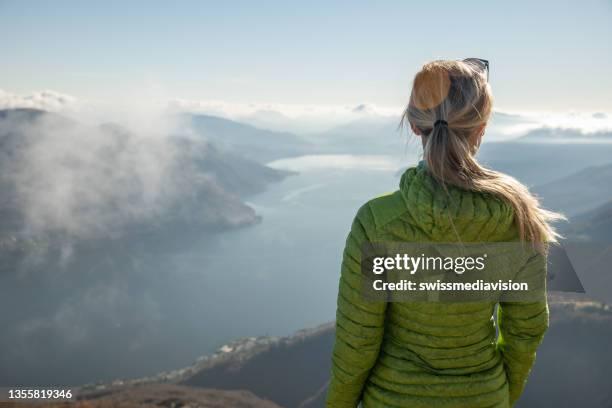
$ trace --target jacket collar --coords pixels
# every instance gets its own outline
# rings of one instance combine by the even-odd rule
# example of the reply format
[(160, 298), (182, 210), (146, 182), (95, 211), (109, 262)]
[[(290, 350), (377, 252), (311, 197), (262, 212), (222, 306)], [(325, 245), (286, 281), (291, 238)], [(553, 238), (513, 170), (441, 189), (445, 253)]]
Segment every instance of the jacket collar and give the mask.
[(510, 204), (503, 200), (481, 192), (466, 190), (451, 186), (446, 189), (430, 174), (423, 160), (417, 167), (407, 169), (402, 175), (400, 183), (400, 192), (407, 206), (411, 224), (423, 231), (429, 239), (439, 242), (490, 242), (511, 241), (516, 238), (516, 231), (513, 220), (513, 210)]

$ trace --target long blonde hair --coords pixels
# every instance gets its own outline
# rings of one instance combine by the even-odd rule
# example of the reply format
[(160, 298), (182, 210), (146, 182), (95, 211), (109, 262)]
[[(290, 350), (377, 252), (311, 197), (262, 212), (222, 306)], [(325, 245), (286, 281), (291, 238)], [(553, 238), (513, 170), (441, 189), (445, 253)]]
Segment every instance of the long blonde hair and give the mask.
[(480, 165), (474, 156), (479, 146), (481, 136), (492, 112), (492, 93), (486, 77), (486, 73), (473, 64), (463, 61), (442, 60), (428, 63), (415, 76), (409, 103), (402, 117), (401, 127), (407, 121), (426, 138), (424, 149), (424, 159), (432, 175), (444, 186), (450, 185), (464, 189), (483, 192), (502, 198), (511, 204), (514, 210), (514, 217), (521, 241), (530, 241), (537, 245), (557, 241), (560, 236), (551, 225), (552, 221), (564, 219), (563, 215), (540, 208), (538, 201), (523, 184), (511, 177)]

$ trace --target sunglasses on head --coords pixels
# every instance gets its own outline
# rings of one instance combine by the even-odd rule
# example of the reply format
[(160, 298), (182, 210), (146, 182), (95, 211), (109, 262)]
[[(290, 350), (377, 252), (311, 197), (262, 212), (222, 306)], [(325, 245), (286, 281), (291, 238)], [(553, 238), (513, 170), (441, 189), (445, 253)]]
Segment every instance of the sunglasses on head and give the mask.
[(486, 72), (487, 81), (488, 83), (489, 77), (489, 61), (484, 59), (476, 58), (467, 58), (461, 61), (468, 64), (478, 70), (484, 73)]

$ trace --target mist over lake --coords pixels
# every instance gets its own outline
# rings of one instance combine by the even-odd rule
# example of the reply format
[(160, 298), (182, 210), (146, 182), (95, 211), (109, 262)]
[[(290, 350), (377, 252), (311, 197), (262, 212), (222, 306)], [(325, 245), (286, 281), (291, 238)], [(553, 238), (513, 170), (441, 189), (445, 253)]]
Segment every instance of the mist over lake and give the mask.
[[(0, 306), (13, 312), (1, 316), (6, 335), (2, 337), (0, 379), (5, 384), (34, 383), (42, 385), (75, 384), (146, 375), (187, 365), (199, 357), (238, 337), (265, 335), (283, 335), (333, 319), (341, 251), (355, 210), (367, 199), (396, 189), (399, 181), (396, 172), (402, 163), (416, 163), (416, 155), (308, 155), (270, 161), (271, 169), (290, 172), (281, 179), (267, 184), (264, 192), (252, 193), (253, 189), (230, 183), (234, 174), (252, 174), (246, 183), (252, 183), (259, 169), (236, 168), (225, 174), (221, 162), (214, 164), (215, 150), (202, 160), (234, 188), (248, 190), (244, 204), (260, 217), (258, 221), (231, 228), (205, 225), (196, 229), (175, 220), (165, 227), (149, 229), (133, 226), (123, 236), (115, 229), (116, 235), (68, 239), (63, 234), (51, 233), (29, 250), (25, 233), (15, 230), (15, 245), (25, 245), (21, 252), (5, 252), (5, 258), (11, 267), (0, 274)], [(212, 190), (203, 196), (202, 204), (210, 203)], [(54, 161), (67, 175), (74, 170)], [(236, 157), (222, 156), (226, 160), (236, 162)], [(232, 218), (244, 211), (237, 207)]]

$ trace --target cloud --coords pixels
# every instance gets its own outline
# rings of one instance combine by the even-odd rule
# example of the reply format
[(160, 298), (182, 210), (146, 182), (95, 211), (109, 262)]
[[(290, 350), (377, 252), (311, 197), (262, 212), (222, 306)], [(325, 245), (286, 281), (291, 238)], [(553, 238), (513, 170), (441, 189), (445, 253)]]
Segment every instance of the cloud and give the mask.
[(528, 113), (524, 116), (535, 122), (539, 128), (550, 128), (564, 130), (573, 130), (579, 133), (586, 135), (597, 133), (612, 131), (612, 118), (608, 115), (602, 112), (591, 113), (585, 112), (571, 112), (569, 113)]
[(269, 103), (237, 103), (215, 100), (204, 100), (170, 99), (168, 103), (169, 109), (174, 112), (184, 112), (208, 114), (245, 122), (256, 126), (274, 130), (291, 131), (299, 133), (321, 132), (345, 124), (358, 120), (367, 119), (399, 121), (403, 107), (381, 106), (369, 103), (361, 103), (350, 105), (309, 105)]
[(496, 110), (487, 131), (489, 135), (494, 137), (497, 141), (515, 139), (534, 131), (541, 130), (548, 132), (552, 130), (560, 132), (571, 131), (576, 135), (576, 141), (584, 136), (588, 137), (599, 133), (603, 133), (612, 131), (612, 117), (604, 112), (514, 112)]
[(361, 114), (364, 113), (374, 113), (383, 116), (388, 116), (396, 114), (401, 111), (401, 107), (383, 107), (367, 103), (361, 103), (353, 105), (309, 105), (269, 103), (238, 103), (216, 100), (200, 100), (178, 99), (170, 99), (167, 105), (176, 110), (182, 111), (205, 112), (215, 112), (221, 115), (228, 116), (244, 116), (258, 112), (274, 112), (288, 118), (295, 119), (300, 117), (309, 116), (314, 117), (328, 115), (349, 115), (353, 113)]
[[(398, 123), (404, 106), (382, 106), (370, 103), (360, 103), (349, 105), (291, 105), (268, 103), (235, 103), (224, 101), (173, 99), (168, 102), (169, 109), (174, 112), (184, 112), (210, 114), (244, 122), (257, 126), (274, 130), (291, 131), (298, 133), (313, 133), (323, 132), (352, 122), (365, 123)], [(604, 112), (511, 112), (503, 110), (496, 110), (491, 122), (491, 129), (499, 136), (495, 140), (506, 140), (521, 136), (535, 129), (544, 128), (573, 129), (586, 134), (612, 130), (612, 116)]]
[[(91, 124), (114, 119), (130, 128), (140, 130), (146, 126), (155, 129), (160, 123), (150, 123), (150, 111), (156, 111), (155, 118), (163, 114), (192, 113), (207, 114), (244, 122), (258, 127), (280, 131), (290, 131), (298, 133), (319, 133), (346, 124), (357, 121), (398, 122), (404, 106), (383, 106), (367, 102), (339, 105), (288, 104), (261, 102), (234, 102), (219, 100), (170, 98), (149, 95), (145, 92), (133, 91), (125, 95), (118, 95), (112, 100), (83, 100), (70, 95), (50, 90), (35, 92), (25, 95), (15, 94), (0, 90), (0, 109), (23, 107), (59, 112)], [(498, 109), (491, 123), (502, 139), (509, 139), (523, 135), (532, 130), (544, 127), (564, 129), (573, 129), (585, 133), (592, 133), (612, 130), (612, 116), (605, 112), (510, 112)]]
[(49, 231), (59, 231), (81, 236), (95, 232), (108, 231), (121, 226), (128, 220), (141, 220), (162, 208), (164, 197), (163, 179), (172, 156), (166, 142), (163, 138), (152, 138), (139, 144), (138, 138), (130, 133), (114, 135), (95, 128), (88, 129), (76, 126), (56, 128), (51, 119), (41, 118), (23, 134), (37, 138), (21, 154), (21, 159), (15, 169), (17, 193), (22, 203), (27, 227), (34, 233)]
[(22, 95), (7, 92), (0, 89), (0, 109), (30, 108), (51, 111), (61, 111), (74, 106), (77, 104), (77, 99), (72, 96), (51, 90), (38, 91), (30, 94)]
[(309, 105), (256, 102), (233, 102), (218, 100), (167, 98), (149, 94), (147, 89), (131, 91), (108, 100), (95, 100), (78, 98), (74, 96), (50, 90), (33, 92), (29, 94), (17, 94), (0, 90), (0, 109), (31, 108), (60, 113), (84, 123), (93, 124), (109, 121), (115, 121), (133, 129), (141, 131), (146, 127), (157, 128), (159, 123), (151, 124), (150, 120), (167, 114), (186, 113), (208, 114), (246, 123), (262, 128), (280, 131), (292, 131), (298, 133), (317, 133), (358, 120), (389, 120), (398, 121), (403, 107), (381, 106), (370, 103), (362, 103), (342, 105)]
[(55, 114), (28, 115), (16, 112), (0, 121), (0, 136), (4, 147), (0, 154), (0, 181), (8, 190), (22, 221), (22, 233), (30, 237), (48, 233), (60, 233), (68, 238), (119, 237), (130, 227), (141, 225), (156, 225), (173, 220), (183, 222), (194, 216), (205, 226), (222, 219), (222, 215), (215, 212), (219, 202), (224, 202), (226, 194), (197, 163), (210, 153), (205, 139), (172, 136), (170, 119), (162, 126), (163, 118), (150, 118), (151, 123), (158, 123), (159, 131), (133, 132), (114, 124), (99, 126), (86, 126)]

